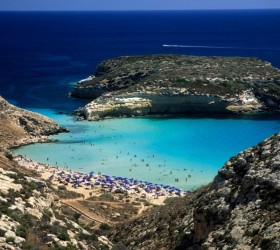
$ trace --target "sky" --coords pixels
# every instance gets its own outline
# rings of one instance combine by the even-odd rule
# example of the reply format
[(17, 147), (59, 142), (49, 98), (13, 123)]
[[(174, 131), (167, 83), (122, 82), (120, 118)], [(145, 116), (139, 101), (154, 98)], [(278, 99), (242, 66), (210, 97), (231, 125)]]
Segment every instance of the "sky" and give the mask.
[(54, 10), (58, 11), (81, 10), (181, 10), (228, 9), (280, 9), (280, 0), (0, 0), (0, 11), (33, 11), (38, 10), (49, 11)]

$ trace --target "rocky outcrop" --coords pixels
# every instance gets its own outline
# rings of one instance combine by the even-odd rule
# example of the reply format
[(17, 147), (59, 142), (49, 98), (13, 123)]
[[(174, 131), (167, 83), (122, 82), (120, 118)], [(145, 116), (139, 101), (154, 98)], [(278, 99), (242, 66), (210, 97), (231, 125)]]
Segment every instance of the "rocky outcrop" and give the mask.
[(53, 187), (51, 183), (40, 180), (38, 174), (29, 169), (19, 166), (13, 159), (13, 155), (9, 152), (9, 147), (15, 146), (32, 142), (43, 141), (47, 139), (47, 135), (64, 131), (66, 130), (60, 127), (52, 120), (41, 115), (18, 108), (10, 104), (0, 97), (0, 206), (0, 249), (20, 250), (21, 249), (80, 249), (89, 250), (112, 249), (113, 245), (103, 234), (102, 230), (96, 230), (89, 227), (86, 229), (78, 224), (77, 218), (82, 215), (69, 208), (64, 209), (58, 195), (70, 198), (76, 197), (79, 194)]
[(129, 249), (230, 249), (280, 249), (280, 133), (273, 136), (256, 146), (242, 152), (236, 156), (231, 158), (219, 172), (212, 183), (205, 187), (184, 198), (180, 198), (167, 206), (157, 208), (153, 211), (134, 221), (119, 226), (111, 237), (113, 241), (122, 243)]
[[(89, 120), (93, 120), (111, 117), (157, 114), (214, 113), (238, 113), (243, 112), (274, 111), (279, 110), (280, 100), (280, 71), (266, 62), (254, 58), (222, 57), (203, 57), (168, 55), (151, 55), (153, 56), (121, 57), (103, 62), (97, 68), (96, 74), (80, 81), (71, 95), (78, 98), (95, 99), (90, 103), (75, 113)], [(134, 98), (139, 98), (136, 102)]]
[(46, 140), (46, 136), (53, 134), (56, 134), (60, 132), (66, 132), (67, 130), (61, 127), (55, 122), (51, 119), (42, 115), (22, 109), (10, 104), (4, 99), (0, 95), (0, 147), (5, 148), (10, 147), (8, 146), (22, 145), (26, 143)]
[(54, 194), (52, 187), (49, 187), (46, 182), (42, 181), (35, 177), (26, 176), (19, 171), (19, 167), (0, 153), (0, 160), (8, 162), (13, 171), (0, 168), (0, 233), (0, 249), (8, 249), (12, 250), (21, 249), (82, 249), (87, 250), (112, 249), (112, 243), (106, 237), (99, 234), (95, 234), (92, 230), (86, 230), (75, 222), (75, 213), (64, 214), (61, 208), (61, 204), (58, 196)]

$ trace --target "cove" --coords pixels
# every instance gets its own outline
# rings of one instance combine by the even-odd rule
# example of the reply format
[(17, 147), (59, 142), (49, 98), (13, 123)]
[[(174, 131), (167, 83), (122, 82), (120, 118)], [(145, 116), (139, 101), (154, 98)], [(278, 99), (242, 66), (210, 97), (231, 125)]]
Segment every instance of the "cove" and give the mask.
[(184, 189), (195, 189), (210, 182), (227, 160), (239, 152), (258, 143), (271, 135), (280, 131), (280, 121), (278, 117), (251, 117), (244, 119), (233, 117), (215, 118), (187, 117), (156, 117), (113, 119), (94, 122), (82, 121), (74, 121), (71, 116), (64, 114), (56, 114), (53, 110), (43, 109), (32, 109), (32, 110), (48, 116), (69, 129), (70, 133), (59, 134), (50, 137), (59, 140), (54, 143), (36, 144), (25, 146), (14, 150), (14, 153), (24, 155), (34, 160), (55, 166), (63, 167), (82, 172), (100, 172), (106, 175), (127, 177), (150, 182), (175, 186)]

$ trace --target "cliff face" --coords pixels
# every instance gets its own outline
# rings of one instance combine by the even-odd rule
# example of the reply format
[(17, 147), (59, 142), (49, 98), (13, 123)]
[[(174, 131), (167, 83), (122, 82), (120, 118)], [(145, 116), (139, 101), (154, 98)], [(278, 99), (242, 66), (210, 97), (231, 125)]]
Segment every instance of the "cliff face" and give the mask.
[(45, 139), (47, 135), (60, 132), (65, 130), (57, 125), (53, 120), (35, 113), (20, 109), (10, 104), (0, 97), (0, 206), (0, 249), (18, 250), (23, 249), (80, 249), (89, 250), (108, 249), (112, 248), (112, 244), (108, 241), (106, 237), (90, 228), (86, 230), (77, 223), (77, 217), (82, 215), (62, 205), (58, 195), (63, 194), (64, 198), (74, 198), (78, 194), (54, 188), (51, 184), (41, 180), (38, 175), (31, 170), (22, 167), (13, 161), (13, 157), (8, 150), (10, 146), (18, 145)]
[(104, 237), (89, 228), (87, 230), (80, 226), (75, 219), (79, 214), (63, 207), (58, 196), (55, 193), (55, 189), (49, 184), (37, 178), (33, 173), (22, 168), (7, 158), (0, 151), (0, 249), (18, 250), (23, 249), (80, 249), (89, 250), (108, 249), (112, 248), (112, 244)]
[(242, 152), (229, 160), (219, 172), (212, 183), (185, 198), (180, 199), (164, 207), (157, 208), (135, 221), (119, 226), (110, 238), (116, 242), (122, 242), (129, 249), (250, 249), (280, 249), (280, 133), (273, 136), (256, 146)]
[(26, 143), (33, 141), (37, 141), (41, 139), (40, 137), (58, 133), (61, 132), (66, 132), (66, 129), (62, 128), (55, 122), (51, 119), (47, 117), (40, 115), (36, 113), (21, 109), (10, 104), (4, 99), (0, 95), (0, 147), (5, 148), (11, 146), (18, 145)]
[(153, 56), (121, 57), (103, 62), (97, 68), (95, 75), (81, 81), (72, 93), (72, 97), (95, 99), (90, 103), (76, 112), (90, 121), (107, 117), (130, 116), (152, 114), (217, 113), (231, 113), (270, 110), (278, 110), (280, 103), (280, 71), (268, 63), (255, 58), (221, 57), (201, 57), (170, 55), (151, 55)]

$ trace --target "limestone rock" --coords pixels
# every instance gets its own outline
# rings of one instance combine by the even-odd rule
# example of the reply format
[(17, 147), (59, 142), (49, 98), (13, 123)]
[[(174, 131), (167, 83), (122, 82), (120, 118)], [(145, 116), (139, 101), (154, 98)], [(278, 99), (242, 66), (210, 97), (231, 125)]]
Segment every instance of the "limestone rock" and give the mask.
[[(280, 151), (280, 134), (276, 134), (257, 145), (240, 153), (230, 159), (230, 165), (228, 161), (209, 185), (200, 189), (184, 198), (180, 198), (172, 204), (157, 208), (134, 221), (118, 226), (109, 239), (115, 243), (121, 242), (129, 249), (134, 249), (137, 244), (143, 249), (159, 249), (163, 247), (170, 249), (243, 249), (280, 249), (280, 170), (278, 166)], [(262, 152), (270, 150), (270, 154), (263, 157)]]
[[(203, 57), (172, 55), (151, 55), (147, 56), (126, 56), (108, 60), (103, 62), (98, 66), (95, 75), (80, 81), (71, 95), (80, 98), (94, 99), (87, 105), (75, 113), (89, 120), (96, 120), (110, 117), (133, 116), (140, 116), (152, 114), (219, 113), (244, 113), (268, 110), (277, 111), (280, 106), (280, 92), (279, 88), (280, 80), (280, 71), (268, 63), (255, 58), (221, 57)], [(131, 100), (136, 97), (138, 101)]]
[(9, 103), (4, 99), (0, 95), (0, 147), (6, 148), (12, 146), (18, 145), (22, 145), (27, 143), (34, 142), (42, 140), (46, 140), (45, 136), (56, 134), (60, 132), (66, 132), (67, 130), (61, 127), (55, 122), (51, 119), (45, 116), (37, 114), (33, 112), (21, 109)]

